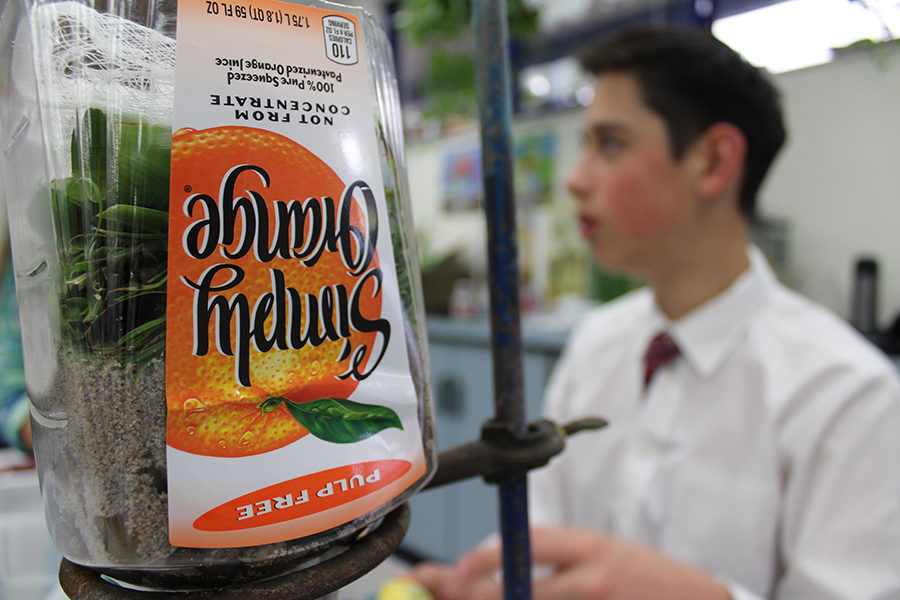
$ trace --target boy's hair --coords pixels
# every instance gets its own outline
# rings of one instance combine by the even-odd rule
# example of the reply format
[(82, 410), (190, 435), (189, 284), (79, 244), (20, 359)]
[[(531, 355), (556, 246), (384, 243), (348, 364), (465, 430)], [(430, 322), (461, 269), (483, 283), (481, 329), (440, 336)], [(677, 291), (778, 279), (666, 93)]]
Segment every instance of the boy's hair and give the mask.
[(580, 53), (581, 66), (595, 76), (610, 72), (634, 73), (642, 89), (643, 98), (648, 107), (662, 117), (666, 124), (674, 157), (680, 159), (689, 145), (711, 125), (718, 122), (728, 122), (739, 128), (747, 139), (747, 153), (740, 195), (740, 210), (749, 218), (754, 215), (757, 191), (785, 139), (779, 94), (762, 70), (755, 68), (734, 51), (707, 32), (699, 28), (638, 26), (618, 31), (593, 44)]

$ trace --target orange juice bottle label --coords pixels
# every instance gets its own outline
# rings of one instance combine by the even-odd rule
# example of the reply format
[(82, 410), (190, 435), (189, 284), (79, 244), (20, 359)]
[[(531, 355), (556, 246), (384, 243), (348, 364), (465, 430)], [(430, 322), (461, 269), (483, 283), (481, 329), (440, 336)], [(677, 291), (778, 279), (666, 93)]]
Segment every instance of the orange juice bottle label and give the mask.
[(166, 350), (167, 444), (170, 540), (174, 546), (214, 548), (267, 544), (318, 534), (368, 514), (405, 491), (426, 472), (417, 400), (410, 370), (378, 146), (369, 59), (357, 16), (278, 0), (179, 0), (170, 198)]

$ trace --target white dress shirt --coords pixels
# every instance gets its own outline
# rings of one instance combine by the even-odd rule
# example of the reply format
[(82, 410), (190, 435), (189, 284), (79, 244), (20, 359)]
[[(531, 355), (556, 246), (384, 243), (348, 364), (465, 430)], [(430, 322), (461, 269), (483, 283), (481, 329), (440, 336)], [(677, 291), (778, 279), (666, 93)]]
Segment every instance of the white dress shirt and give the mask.
[[(674, 558), (697, 566), (726, 582), (736, 600), (764, 598), (786, 600), (900, 600), (900, 381), (892, 364), (841, 319), (779, 284), (758, 249), (750, 248), (751, 267), (725, 291), (680, 320), (669, 322), (659, 311), (649, 290), (639, 290), (596, 309), (572, 336), (548, 386), (545, 414), (561, 424), (585, 415), (605, 416), (612, 423), (606, 430), (574, 435), (561, 455), (531, 477), (533, 521), (584, 527), (647, 544)], [(641, 358), (651, 338), (660, 331), (668, 331), (680, 347), (681, 357), (658, 371), (644, 391)]]

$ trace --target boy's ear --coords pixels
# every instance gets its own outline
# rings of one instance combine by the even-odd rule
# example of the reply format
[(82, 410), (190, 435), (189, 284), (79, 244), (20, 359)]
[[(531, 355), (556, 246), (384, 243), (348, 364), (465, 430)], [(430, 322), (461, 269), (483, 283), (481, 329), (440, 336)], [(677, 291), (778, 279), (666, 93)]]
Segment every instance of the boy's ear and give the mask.
[(738, 195), (743, 176), (747, 149), (747, 142), (742, 130), (730, 123), (721, 122), (710, 125), (698, 141), (698, 165), (699, 169), (697, 183), (699, 192), (703, 197), (714, 198), (731, 191)]

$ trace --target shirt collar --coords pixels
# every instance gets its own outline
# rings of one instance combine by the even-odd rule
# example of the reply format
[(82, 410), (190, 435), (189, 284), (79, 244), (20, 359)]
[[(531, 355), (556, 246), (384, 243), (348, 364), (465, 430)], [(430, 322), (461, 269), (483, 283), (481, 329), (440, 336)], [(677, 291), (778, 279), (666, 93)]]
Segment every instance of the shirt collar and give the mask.
[(690, 366), (702, 377), (710, 375), (722, 362), (739, 341), (753, 315), (764, 307), (777, 280), (762, 252), (754, 246), (747, 248), (751, 264), (729, 287), (690, 313), (674, 321), (668, 320), (654, 303), (652, 323), (656, 326), (650, 337), (660, 330), (668, 331), (678, 345), (682, 355)]

